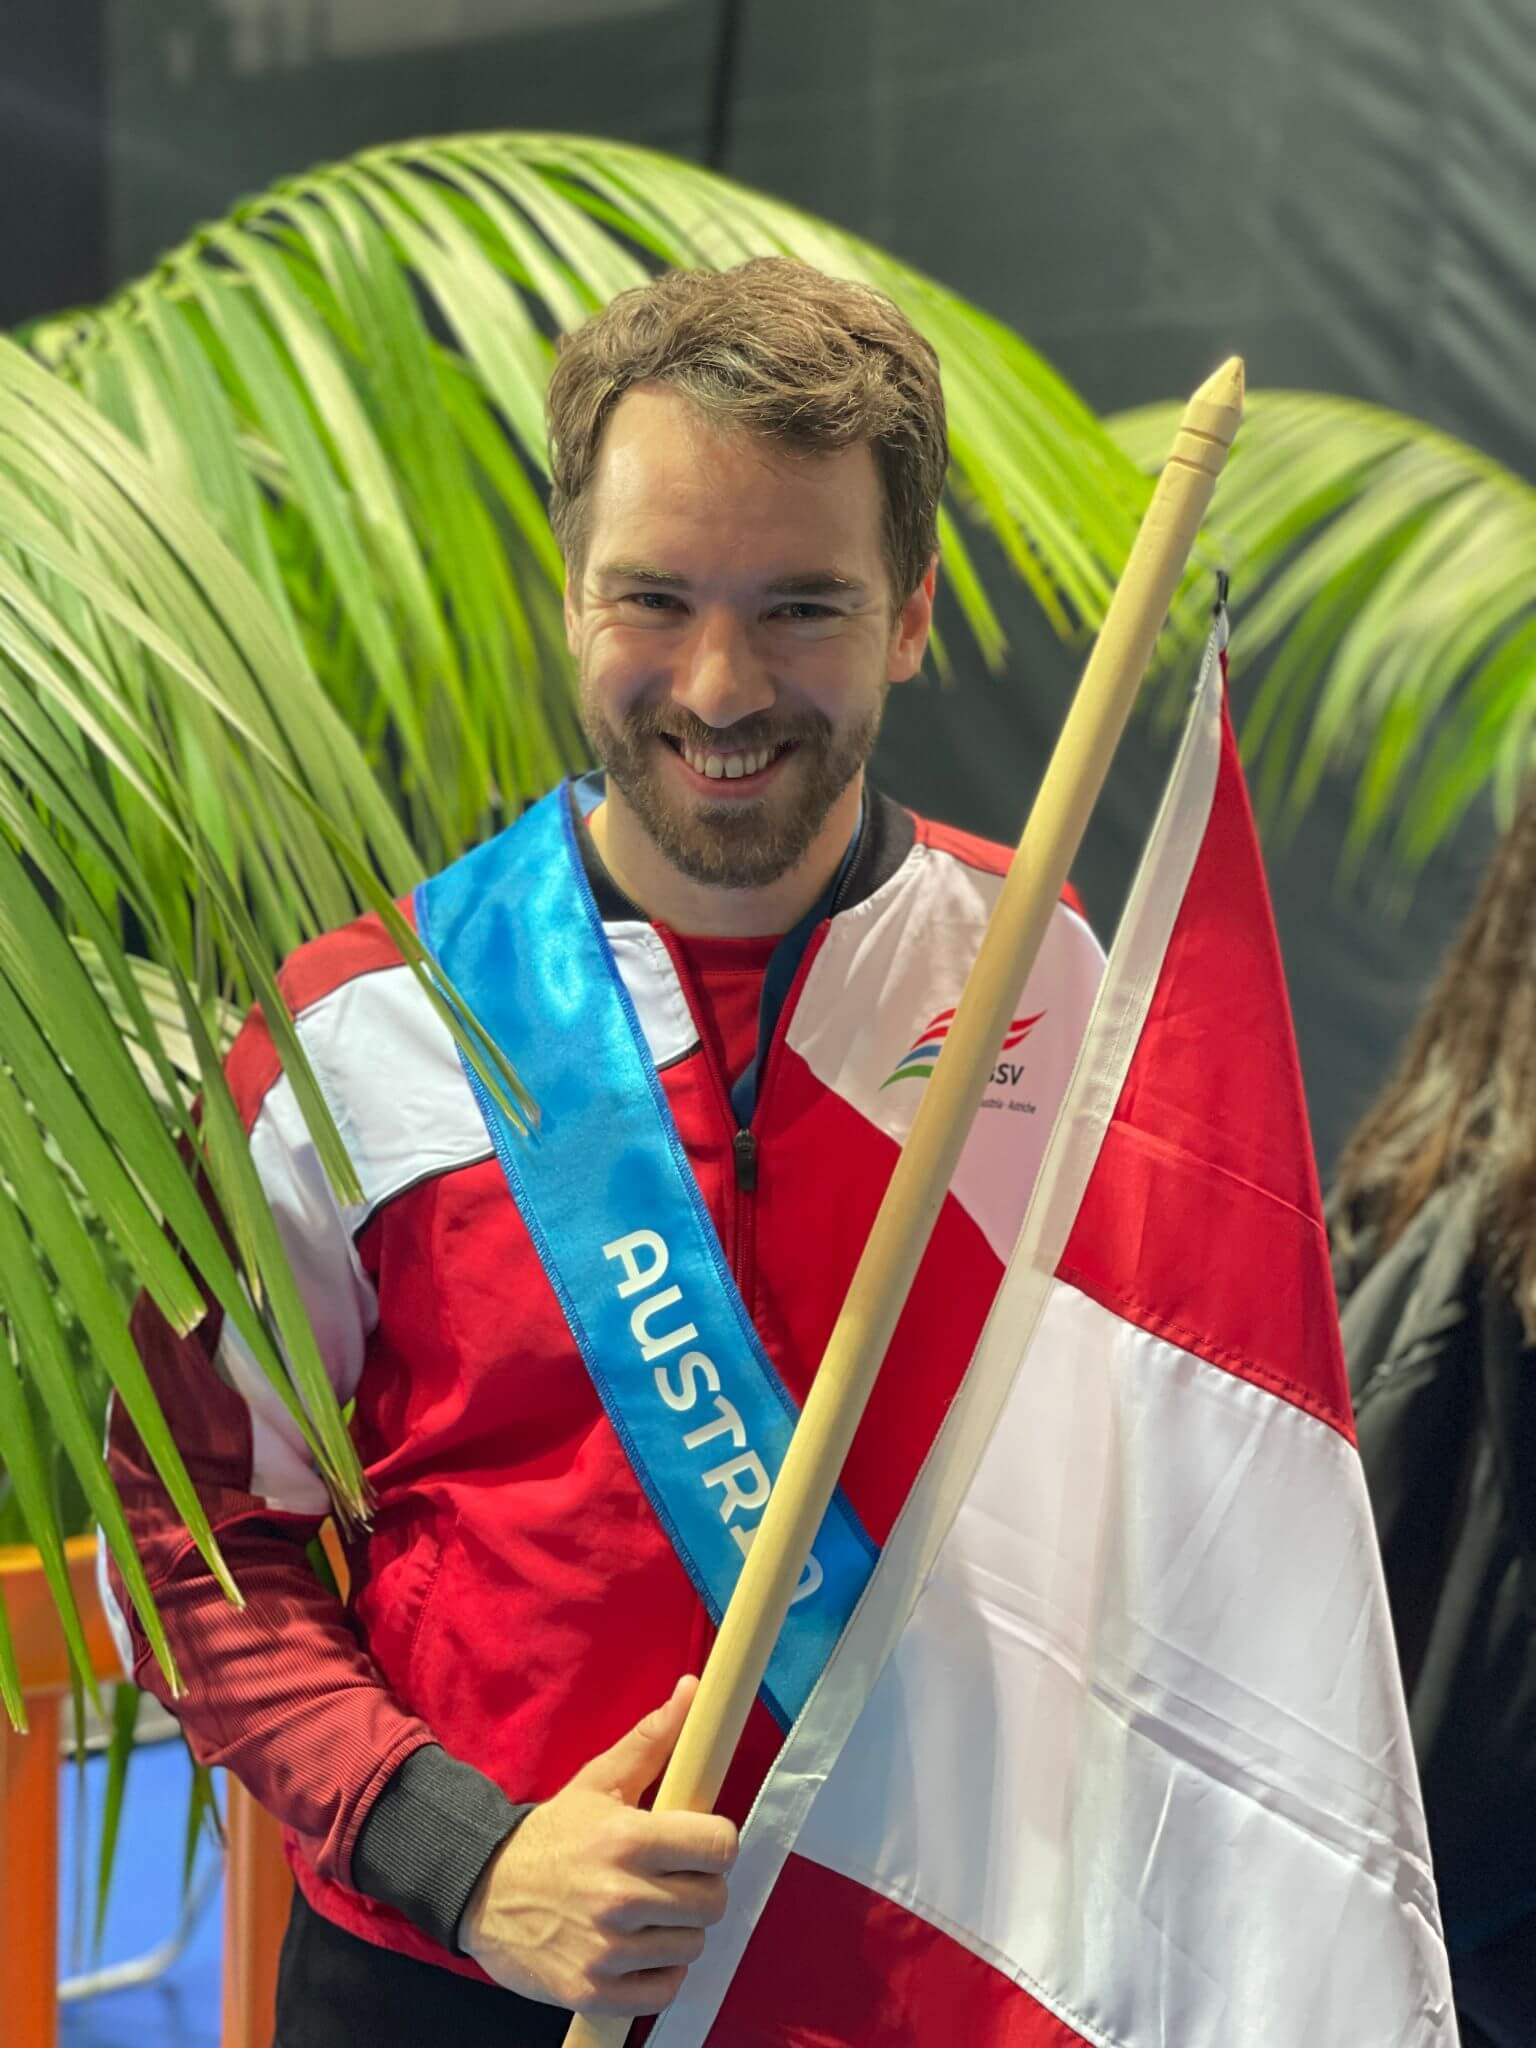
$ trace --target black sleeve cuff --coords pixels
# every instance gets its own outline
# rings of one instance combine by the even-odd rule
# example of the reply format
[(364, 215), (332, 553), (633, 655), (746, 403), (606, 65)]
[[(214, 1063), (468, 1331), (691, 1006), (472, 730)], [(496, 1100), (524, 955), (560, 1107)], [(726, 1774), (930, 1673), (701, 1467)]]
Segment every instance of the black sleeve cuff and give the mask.
[(447, 1949), (458, 1954), (458, 1921), (489, 1859), (533, 1808), (512, 1803), (491, 1779), (432, 1744), (415, 1750), (389, 1779), (365, 1818), (352, 1858), (352, 1883), (357, 1890), (398, 1909)]

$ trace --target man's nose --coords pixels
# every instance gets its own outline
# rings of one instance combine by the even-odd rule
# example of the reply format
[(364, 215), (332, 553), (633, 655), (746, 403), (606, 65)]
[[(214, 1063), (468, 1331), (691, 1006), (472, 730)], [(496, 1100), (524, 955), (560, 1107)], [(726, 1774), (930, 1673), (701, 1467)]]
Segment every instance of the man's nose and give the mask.
[(753, 646), (750, 634), (735, 617), (723, 611), (700, 616), (683, 652), (673, 679), (673, 699), (713, 729), (723, 730), (750, 714), (771, 708), (776, 694), (770, 675)]

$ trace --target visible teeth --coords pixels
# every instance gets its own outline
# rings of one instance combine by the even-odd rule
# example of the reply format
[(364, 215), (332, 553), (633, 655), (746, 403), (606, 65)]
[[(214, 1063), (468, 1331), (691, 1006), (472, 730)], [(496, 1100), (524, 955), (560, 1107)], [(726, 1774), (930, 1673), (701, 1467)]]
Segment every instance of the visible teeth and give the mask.
[(684, 746), (681, 751), (686, 762), (694, 771), (712, 779), (738, 779), (761, 772), (774, 757), (774, 748), (766, 748), (723, 756), (713, 753), (700, 753)]

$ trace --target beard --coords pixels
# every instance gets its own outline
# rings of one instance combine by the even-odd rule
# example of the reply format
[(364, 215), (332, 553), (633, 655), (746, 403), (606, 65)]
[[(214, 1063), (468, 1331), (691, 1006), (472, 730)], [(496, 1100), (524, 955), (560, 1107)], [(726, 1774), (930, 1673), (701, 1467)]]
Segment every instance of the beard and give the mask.
[[(870, 757), (880, 726), (885, 690), (862, 718), (840, 729), (820, 713), (809, 712), (790, 718), (764, 714), (744, 718), (721, 734), (682, 709), (639, 705), (614, 725), (590, 692), (582, 690), (582, 723), (600, 764), (622, 794), (653, 844), (678, 871), (695, 883), (730, 889), (760, 888), (780, 880), (806, 856), (838, 798)], [(690, 797), (670, 786), (658, 750), (672, 740), (705, 752), (725, 736), (734, 748), (793, 748), (793, 757), (760, 798), (712, 803), (706, 796)]]

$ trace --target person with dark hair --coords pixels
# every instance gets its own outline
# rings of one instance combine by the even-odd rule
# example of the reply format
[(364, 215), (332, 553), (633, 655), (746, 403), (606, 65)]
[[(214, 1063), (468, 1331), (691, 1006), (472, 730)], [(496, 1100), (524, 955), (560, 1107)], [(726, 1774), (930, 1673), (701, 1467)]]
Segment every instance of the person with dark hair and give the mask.
[(1344, 1148), (1329, 1210), (1360, 1447), (1378, 1525), (1465, 2044), (1525, 2048), (1536, 2039), (1536, 786), (1498, 848), (1390, 1081)]
[[(816, 1667), (804, 1656), (755, 1703), (718, 1815), (654, 1814), (642, 1802), (677, 1740), (688, 1698), (911, 1121), (923, 1078), (908, 1057), (952, 1016), (1009, 864), (1006, 851), (915, 816), (865, 780), (888, 689), (917, 674), (930, 633), (948, 441), (935, 352), (880, 293), (775, 258), (628, 291), (564, 343), (549, 392), (553, 524), (567, 563), (566, 626), (597, 774), (563, 787), (414, 894), (410, 908), (426, 946), (531, 1082), (543, 1117), (535, 1143), (511, 1133), (376, 916), (313, 941), (284, 968), (282, 989), (356, 1167), (363, 1202), (338, 1204), (259, 1012), (230, 1054), (230, 1084), (376, 1505), (348, 1541), (349, 1599), (322, 1588), (305, 1559), (329, 1504), (295, 1420), (218, 1315), (181, 1337), (144, 1301), (137, 1341), (245, 1598), (231, 1607), (201, 1561), (120, 1406), (110, 1422), (110, 1461), (188, 1690), (174, 1705), (199, 1757), (228, 1765), (282, 1821), (298, 1888), (278, 1987), (279, 2048), (558, 2043), (569, 2010), (644, 2015), (667, 2005), (724, 1908), (737, 1828)], [(964, 1372), (999, 1284), (1099, 980), (1102, 955), (1081, 916), (1059, 907), (1029, 985), (1030, 1065), (1010, 1064), (981, 1111), (791, 1613), (788, 1644), (835, 1641)], [(125, 1651), (141, 1684), (168, 1692), (115, 1577)]]

